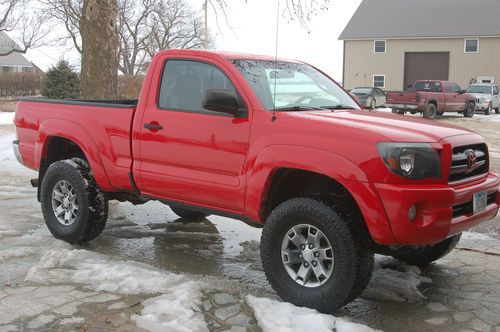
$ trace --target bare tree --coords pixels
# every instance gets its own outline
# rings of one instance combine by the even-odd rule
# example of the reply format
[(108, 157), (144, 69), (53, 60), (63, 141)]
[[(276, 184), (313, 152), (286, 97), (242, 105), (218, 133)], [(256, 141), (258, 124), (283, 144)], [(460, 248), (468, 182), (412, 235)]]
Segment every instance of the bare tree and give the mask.
[(83, 0), (38, 0), (46, 7), (46, 11), (51, 18), (65, 27), (67, 34), (66, 36), (59, 37), (58, 42), (64, 43), (70, 39), (75, 49), (81, 54), (82, 50), (80, 31), (80, 22), (82, 17), (83, 7)]
[[(194, 10), (183, 0), (117, 0), (117, 11), (116, 24), (119, 42), (118, 53), (118, 68), (123, 74), (135, 75), (143, 72), (154, 54), (160, 50), (174, 48), (202, 48), (204, 41), (204, 32), (203, 22), (199, 13)], [(83, 0), (40, 0), (46, 5), (52, 17), (64, 25), (67, 35), (59, 41), (63, 42), (70, 40), (77, 51), (82, 52), (80, 21), (82, 20)]]
[(31, 7), (31, 3), (26, 0), (0, 0), (0, 32), (11, 32), (16, 37), (10, 47), (4, 48), (4, 50), (0, 51), (0, 56), (5, 56), (15, 52), (22, 53), (26, 53), (28, 49), (39, 46), (49, 31), (41, 26), (45, 18), (35, 8)]

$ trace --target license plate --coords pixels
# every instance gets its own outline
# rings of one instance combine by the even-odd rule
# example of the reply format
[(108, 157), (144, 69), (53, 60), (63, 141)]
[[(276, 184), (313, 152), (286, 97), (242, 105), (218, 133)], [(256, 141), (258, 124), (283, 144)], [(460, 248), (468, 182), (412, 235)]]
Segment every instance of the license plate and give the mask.
[(478, 192), (473, 195), (473, 215), (475, 215), (485, 211), (487, 203), (487, 192)]

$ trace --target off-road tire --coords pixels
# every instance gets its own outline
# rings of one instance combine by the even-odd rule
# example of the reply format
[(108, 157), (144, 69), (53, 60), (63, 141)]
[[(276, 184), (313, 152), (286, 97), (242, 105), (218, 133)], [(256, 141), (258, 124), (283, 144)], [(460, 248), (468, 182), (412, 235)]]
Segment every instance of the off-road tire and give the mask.
[(392, 256), (409, 264), (414, 265), (421, 266), (426, 265), (439, 259), (445, 256), (451, 252), (455, 248), (461, 237), (461, 233), (460, 233), (434, 245), (425, 246), (425, 247), (418, 248), (412, 251), (406, 251), (400, 254), (393, 254)]
[(464, 117), (470, 118), (473, 117), (475, 110), (475, 104), (473, 102), (469, 102), (466, 107), (466, 108), (463, 113)]
[(392, 108), (391, 107), (391, 111), (393, 114), (397, 114), (398, 113), (398, 109)]
[[(44, 219), (49, 230), (55, 238), (65, 241), (71, 244), (79, 244), (88, 242), (96, 238), (103, 230), (106, 224), (108, 213), (108, 203), (105, 193), (100, 189), (96, 183), (91, 170), (88, 164), (85, 160), (78, 158), (74, 158), (55, 162), (50, 165), (43, 178), (41, 186), (41, 206)], [(52, 193), (55, 186), (61, 180), (67, 181), (74, 188), (78, 202), (78, 209), (76, 215), (76, 220), (70, 225), (64, 225), (58, 221), (52, 207)]]
[(370, 103), (370, 105), (369, 109), (371, 110), (375, 110), (376, 108), (376, 103), (375, 99), (372, 99)]
[(500, 114), (500, 107), (496, 107), (498, 108), (495, 108), (495, 112), (496, 114)]
[(405, 113), (405, 111), (403, 110), (399, 110), (398, 109), (397, 114), (402, 115), (406, 114)]
[[(266, 276), (271, 285), (281, 298), (297, 305), (316, 309), (321, 312), (329, 313), (345, 305), (361, 294), (369, 282), (373, 268), (373, 252), (369, 249), (364, 232), (358, 232), (354, 220), (350, 220), (339, 208), (311, 198), (293, 198), (282, 203), (273, 210), (267, 219), (262, 233), (261, 244), (261, 259)], [(285, 270), (281, 257), (281, 246), (283, 238), (291, 227), (304, 223), (312, 225), (319, 229), (329, 240), (333, 250), (334, 264), (332, 274), (324, 284), (313, 288), (308, 288), (300, 285), (291, 278)]]
[(485, 110), (484, 113), (486, 115), (490, 115), (492, 112), (492, 105), (491, 102)]
[(170, 206), (170, 207), (175, 214), (184, 219), (190, 221), (203, 221), (205, 217), (209, 216), (208, 215), (202, 212), (197, 211), (179, 207), (177, 206)]
[(423, 111), (423, 117), (427, 119), (434, 119), (437, 114), (437, 108), (435, 104), (429, 103), (425, 108)]

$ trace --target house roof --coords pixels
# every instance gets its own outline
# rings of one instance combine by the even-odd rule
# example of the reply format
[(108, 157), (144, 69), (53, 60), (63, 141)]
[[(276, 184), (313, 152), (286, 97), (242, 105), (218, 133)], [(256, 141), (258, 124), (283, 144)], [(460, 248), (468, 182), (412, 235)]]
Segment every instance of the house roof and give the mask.
[(353, 39), (364, 39), (419, 38), (460, 37), (475, 37), (500, 36), (500, 6), (498, 0), (363, 0), (339, 38), (340, 40)]
[[(32, 67), (32, 64), (22, 54), (18, 52), (14, 52), (6, 56), (0, 56), (0, 66), (17, 66)], [(0, 53), (4, 53), (9, 51), (17, 46), (13, 40), (4, 32), (0, 30)]]

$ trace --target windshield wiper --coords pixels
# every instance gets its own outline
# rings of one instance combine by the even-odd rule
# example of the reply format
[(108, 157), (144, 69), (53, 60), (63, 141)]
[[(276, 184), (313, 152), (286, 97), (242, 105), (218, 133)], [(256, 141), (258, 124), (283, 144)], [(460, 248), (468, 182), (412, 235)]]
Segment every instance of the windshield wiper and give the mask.
[(305, 111), (316, 110), (320, 110), (324, 108), (313, 107), (311, 106), (288, 106), (286, 107), (282, 107), (273, 109), (272, 111)]
[(342, 104), (336, 104), (338, 105), (321, 106), (320, 109), (328, 109), (332, 110), (347, 109), (355, 109), (354, 107)]

